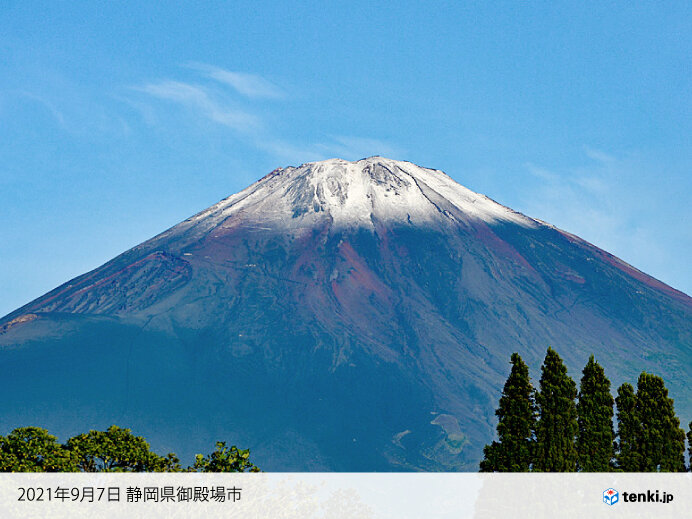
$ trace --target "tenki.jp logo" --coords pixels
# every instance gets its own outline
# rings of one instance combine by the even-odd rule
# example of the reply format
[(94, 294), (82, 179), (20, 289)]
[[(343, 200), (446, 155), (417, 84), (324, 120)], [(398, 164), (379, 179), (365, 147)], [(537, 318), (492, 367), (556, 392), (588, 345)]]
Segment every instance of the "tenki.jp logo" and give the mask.
[[(672, 502), (674, 498), (672, 493), (648, 490), (645, 492), (622, 492), (623, 502), (628, 503), (660, 503), (667, 504)], [(603, 502), (610, 506), (614, 505), (620, 501), (620, 493), (611, 487), (603, 491)]]
[(619, 501), (619, 495), (618, 491), (612, 488), (610, 488), (603, 491), (603, 501), (607, 504), (612, 506)]

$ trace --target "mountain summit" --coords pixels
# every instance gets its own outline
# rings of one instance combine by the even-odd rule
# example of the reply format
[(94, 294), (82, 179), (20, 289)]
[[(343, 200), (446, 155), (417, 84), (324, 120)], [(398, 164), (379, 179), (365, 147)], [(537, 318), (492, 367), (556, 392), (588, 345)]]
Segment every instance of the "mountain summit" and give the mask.
[(257, 464), (266, 470), (476, 470), (483, 446), (493, 439), (495, 406), (514, 351), (518, 351), (536, 373), (548, 345), (559, 349), (575, 377), (593, 352), (615, 385), (635, 378), (642, 369), (663, 375), (686, 420), (692, 417), (689, 381), (692, 374), (692, 299), (575, 236), (514, 211), (457, 184), (443, 172), (377, 156), (353, 162), (336, 159), (275, 170), (251, 186), (0, 319), (0, 390), (11, 397), (0, 399), (4, 428), (38, 423), (63, 436), (116, 423), (131, 427), (162, 450), (183, 444), (182, 456), (191, 456), (219, 438), (251, 448)]
[(531, 220), (501, 205), (458, 184), (441, 171), (422, 168), (411, 163), (375, 157), (353, 162), (336, 159), (306, 164), (296, 168), (277, 169), (245, 190), (224, 200), (189, 221), (197, 223), (204, 220), (207, 224), (217, 224), (231, 217), (249, 222), (254, 222), (280, 229), (304, 229), (330, 218), (333, 228), (358, 227), (374, 227), (378, 224), (406, 223), (418, 226), (476, 219), (487, 222), (508, 221), (531, 226)]

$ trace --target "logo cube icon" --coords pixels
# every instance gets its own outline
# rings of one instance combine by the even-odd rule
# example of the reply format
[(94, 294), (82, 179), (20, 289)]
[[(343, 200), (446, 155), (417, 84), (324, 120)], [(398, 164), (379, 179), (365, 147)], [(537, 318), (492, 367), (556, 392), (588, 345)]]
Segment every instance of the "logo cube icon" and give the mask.
[(612, 506), (619, 501), (619, 495), (618, 491), (612, 488), (610, 488), (603, 491), (603, 501), (607, 504)]

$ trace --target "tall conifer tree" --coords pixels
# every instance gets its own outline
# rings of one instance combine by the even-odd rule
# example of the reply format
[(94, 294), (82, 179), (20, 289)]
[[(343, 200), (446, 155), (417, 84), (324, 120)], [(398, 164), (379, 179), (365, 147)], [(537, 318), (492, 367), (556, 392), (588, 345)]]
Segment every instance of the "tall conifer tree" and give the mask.
[(495, 440), (491, 444), (484, 446), (483, 453), (484, 456), (480, 463), (480, 472), (498, 472), (503, 471), (502, 468), (503, 464), (500, 455), (501, 444)]
[(612, 470), (612, 464), (614, 456), (613, 406), (614, 401), (610, 391), (610, 382), (606, 376), (602, 367), (595, 360), (592, 354), (583, 371), (577, 405), (578, 427), (577, 441), (578, 463), (579, 470), (587, 472), (606, 472)]
[(637, 414), (637, 401), (634, 389), (632, 385), (628, 383), (624, 383), (618, 389), (616, 400), (617, 412), (618, 433), (616, 461), (619, 469), (626, 472), (637, 472), (642, 470), (641, 457), (638, 444), (640, 435), (641, 424)]
[(642, 458), (642, 471), (649, 472), (661, 471), (668, 472), (677, 472), (685, 470), (685, 433), (680, 427), (680, 422), (674, 411), (674, 404), (672, 399), (668, 397), (668, 392), (661, 377), (644, 372), (639, 376), (637, 394), (637, 412), (641, 425), (641, 433), (639, 441), (639, 448)]
[(536, 412), (535, 408), (534, 391), (530, 381), (528, 368), (517, 352), (511, 355), (512, 369), (503, 389), (496, 414), (499, 419), (497, 429), (499, 442), (494, 442), (484, 448), (484, 458), (480, 466), (482, 472), (526, 472), (530, 469), (532, 454)]
[(539, 415), (536, 432), (536, 455), (534, 467), (537, 471), (554, 472), (571, 472), (576, 470), (577, 454), (575, 439), (578, 431), (577, 416), (575, 401), (577, 394), (576, 384), (567, 374), (566, 367), (557, 353), (549, 347), (541, 369), (540, 390), (536, 397)]
[(689, 471), (692, 472), (692, 422), (690, 422), (689, 426), (689, 430), (687, 434), (688, 447), (689, 467)]
[(689, 471), (692, 472), (692, 422), (690, 422), (689, 426), (689, 430), (687, 434), (688, 447), (689, 467)]

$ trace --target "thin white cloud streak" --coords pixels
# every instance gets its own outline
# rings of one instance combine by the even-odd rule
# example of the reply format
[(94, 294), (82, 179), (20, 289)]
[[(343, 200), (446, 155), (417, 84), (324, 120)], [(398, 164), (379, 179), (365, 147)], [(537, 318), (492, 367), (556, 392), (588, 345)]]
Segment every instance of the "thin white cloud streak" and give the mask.
[(600, 150), (594, 149), (589, 147), (585, 147), (585, 152), (588, 157), (594, 160), (603, 164), (611, 164), (617, 161), (615, 157)]
[[(159, 99), (173, 102), (191, 109), (196, 116), (200, 116), (230, 128), (241, 134), (253, 148), (270, 153), (283, 161), (294, 163), (325, 159), (321, 151), (307, 147), (296, 146), (272, 135), (265, 129), (262, 119), (258, 115), (225, 106), (223, 102), (219, 100), (204, 86), (171, 80), (165, 80), (155, 83), (151, 83), (132, 89)], [(153, 123), (155, 120), (152, 111), (148, 110), (142, 114), (148, 122)]]
[[(558, 172), (530, 163), (526, 165), (530, 173), (540, 181), (539, 185), (533, 190), (531, 200), (527, 202), (531, 212), (548, 221), (564, 227), (567, 231), (576, 232), (590, 229), (590, 236), (611, 237), (626, 226), (626, 212), (615, 202), (616, 197), (612, 196), (620, 172), (614, 163), (606, 164), (601, 161), (597, 166), (572, 168)], [(595, 153), (586, 153), (591, 158)]]
[(584, 154), (596, 164), (566, 169), (558, 172), (532, 164), (526, 164), (527, 169), (540, 182), (530, 192), (530, 198), (526, 199), (522, 209), (528, 213), (577, 235), (632, 264), (646, 273), (670, 283), (674, 277), (670, 271), (671, 258), (666, 242), (667, 238), (662, 236), (651, 217), (652, 212), (656, 212), (660, 202), (661, 193), (641, 193), (641, 186), (630, 186), (630, 177), (643, 166), (632, 160), (622, 159), (600, 151), (587, 148)]
[[(188, 107), (196, 114), (237, 131), (250, 146), (268, 153), (287, 163), (298, 164), (336, 157), (352, 160), (374, 155), (398, 156), (398, 150), (379, 139), (339, 135), (327, 135), (324, 142), (295, 144), (271, 133), (261, 117), (250, 110), (245, 106), (243, 110), (228, 106), (229, 100), (224, 98), (216, 89), (203, 85), (167, 79), (132, 88), (150, 96)], [(239, 93), (248, 97), (277, 98), (284, 95), (282, 90), (258, 76), (242, 73), (231, 72), (220, 68), (202, 64), (190, 64), (188, 67), (199, 71), (210, 78), (230, 86)], [(156, 121), (153, 113), (148, 108), (143, 115), (150, 124)]]
[(261, 125), (258, 117), (243, 111), (226, 106), (213, 98), (204, 87), (177, 81), (168, 81), (157, 83), (151, 83), (135, 89), (155, 97), (175, 102), (196, 110), (208, 119), (235, 130), (245, 133), (255, 130)]
[(285, 97), (285, 94), (281, 88), (260, 76), (247, 73), (231, 71), (210, 65), (197, 63), (193, 63), (186, 66), (199, 71), (209, 78), (231, 87), (238, 93), (244, 96), (251, 98), (280, 99)]
[[(95, 95), (91, 92), (77, 84), (62, 85), (65, 82), (59, 82), (51, 88), (39, 93), (23, 90), (14, 90), (8, 91), (4, 102), (16, 106), (21, 110), (25, 107), (37, 106), (49, 115), (59, 129), (76, 139), (88, 135), (92, 137), (96, 134), (123, 136), (130, 134), (131, 128), (127, 121), (107, 103), (107, 97)], [(43, 125), (44, 121), (32, 114), (30, 122), (38, 127)]]
[(40, 96), (26, 91), (19, 91), (18, 94), (22, 97), (29, 99), (43, 106), (53, 117), (57, 121), (61, 127), (65, 128), (65, 118), (62, 112), (55, 107), (52, 103)]

